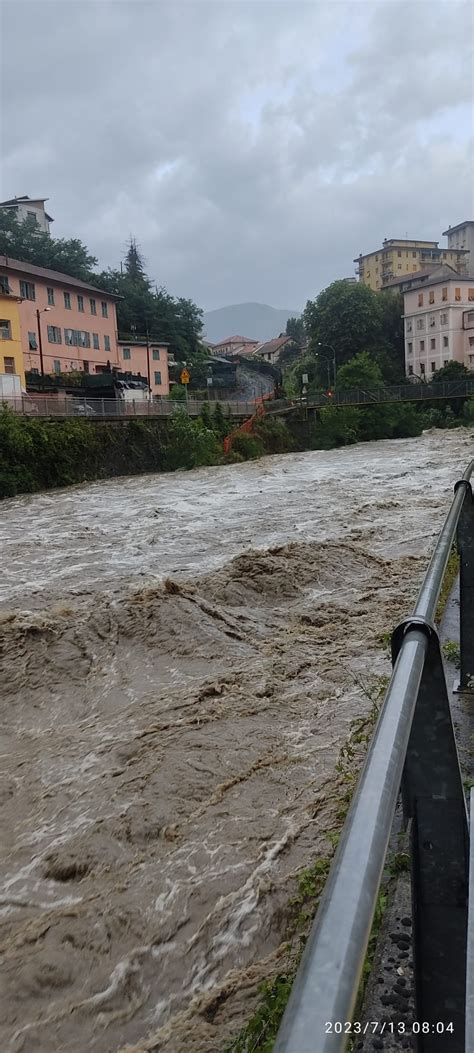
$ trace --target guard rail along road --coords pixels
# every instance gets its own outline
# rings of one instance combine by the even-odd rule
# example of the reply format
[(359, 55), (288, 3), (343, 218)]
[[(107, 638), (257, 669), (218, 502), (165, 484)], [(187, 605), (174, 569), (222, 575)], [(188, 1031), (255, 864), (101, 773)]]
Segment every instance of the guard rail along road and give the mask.
[[(474, 461), (456, 485), (452, 504), (438, 540), (413, 613), (394, 630), (392, 638), (393, 672), (369, 751), (338, 846), (324, 892), (279, 1031), (274, 1053), (339, 1053), (344, 1050), (349, 1039), (343, 1024), (352, 1020), (395, 811), (401, 787), (404, 819), (410, 834), (415, 992), (415, 1019), (424, 1031), (416, 1036), (417, 1049), (425, 1053), (471, 1053), (474, 1049), (473, 862), (469, 871), (469, 824), (439, 640), (434, 618), (446, 566), (455, 538), (460, 556), (460, 691), (470, 691), (474, 683), (474, 506), (470, 479)], [(342, 1034), (335, 1033), (333, 1023), (342, 1021)], [(471, 835), (474, 799), (471, 790)]]

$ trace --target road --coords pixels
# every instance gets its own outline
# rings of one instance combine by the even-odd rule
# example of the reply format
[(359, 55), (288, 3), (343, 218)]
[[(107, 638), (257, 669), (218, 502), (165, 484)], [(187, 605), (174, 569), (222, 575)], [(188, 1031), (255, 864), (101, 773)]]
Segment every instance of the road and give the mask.
[(221, 1053), (255, 1006), (261, 981), (281, 968), (286, 905), (296, 889), (295, 873), (328, 851), (327, 833), (337, 829), (338, 756), (353, 717), (368, 713), (376, 679), (390, 669), (381, 638), (410, 608), (457, 478), (472, 455), (472, 432), (429, 432), (420, 438), (364, 444), (342, 450), (292, 454), (239, 465), (110, 481), (2, 502), (1, 671), (4, 684), (1, 885), (4, 954), (0, 970), (5, 996), (0, 1048), (7, 1053), (145, 1051)]

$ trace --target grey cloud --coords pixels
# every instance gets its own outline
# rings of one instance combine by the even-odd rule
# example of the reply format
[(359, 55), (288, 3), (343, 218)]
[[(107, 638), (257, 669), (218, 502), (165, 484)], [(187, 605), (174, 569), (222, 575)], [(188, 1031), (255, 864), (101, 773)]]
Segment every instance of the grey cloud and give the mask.
[(104, 264), (117, 265), (131, 231), (142, 246), (151, 275), (177, 295), (190, 295), (205, 308), (248, 299), (297, 308), (333, 278), (353, 273), (352, 257), (379, 244), (382, 237), (409, 234), (437, 238), (448, 223), (474, 217), (472, 194), (472, 6), (457, 2), (371, 3), (226, 3), (94, 2), (58, 4), (4, 0), (3, 125), (3, 195), (47, 193), (57, 235), (80, 235)]

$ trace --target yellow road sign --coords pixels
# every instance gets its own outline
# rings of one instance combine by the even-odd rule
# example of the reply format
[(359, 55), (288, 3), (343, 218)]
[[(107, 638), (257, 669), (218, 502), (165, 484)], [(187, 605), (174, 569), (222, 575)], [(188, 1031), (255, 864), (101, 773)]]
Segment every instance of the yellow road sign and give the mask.
[(183, 369), (181, 372), (180, 377), (180, 382), (185, 385), (189, 383), (190, 379), (190, 375), (187, 369)]

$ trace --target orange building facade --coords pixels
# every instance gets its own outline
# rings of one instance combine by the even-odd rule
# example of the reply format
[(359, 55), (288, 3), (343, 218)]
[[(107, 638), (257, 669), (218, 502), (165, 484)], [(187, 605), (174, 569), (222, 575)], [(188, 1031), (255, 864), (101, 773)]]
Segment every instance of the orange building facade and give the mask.
[(0, 277), (2, 286), (8, 296), (17, 301), (20, 324), (20, 336), (25, 370), (47, 375), (65, 373), (72, 371), (101, 372), (109, 365), (121, 368), (118, 352), (116, 306), (117, 298), (70, 276), (0, 255)]

